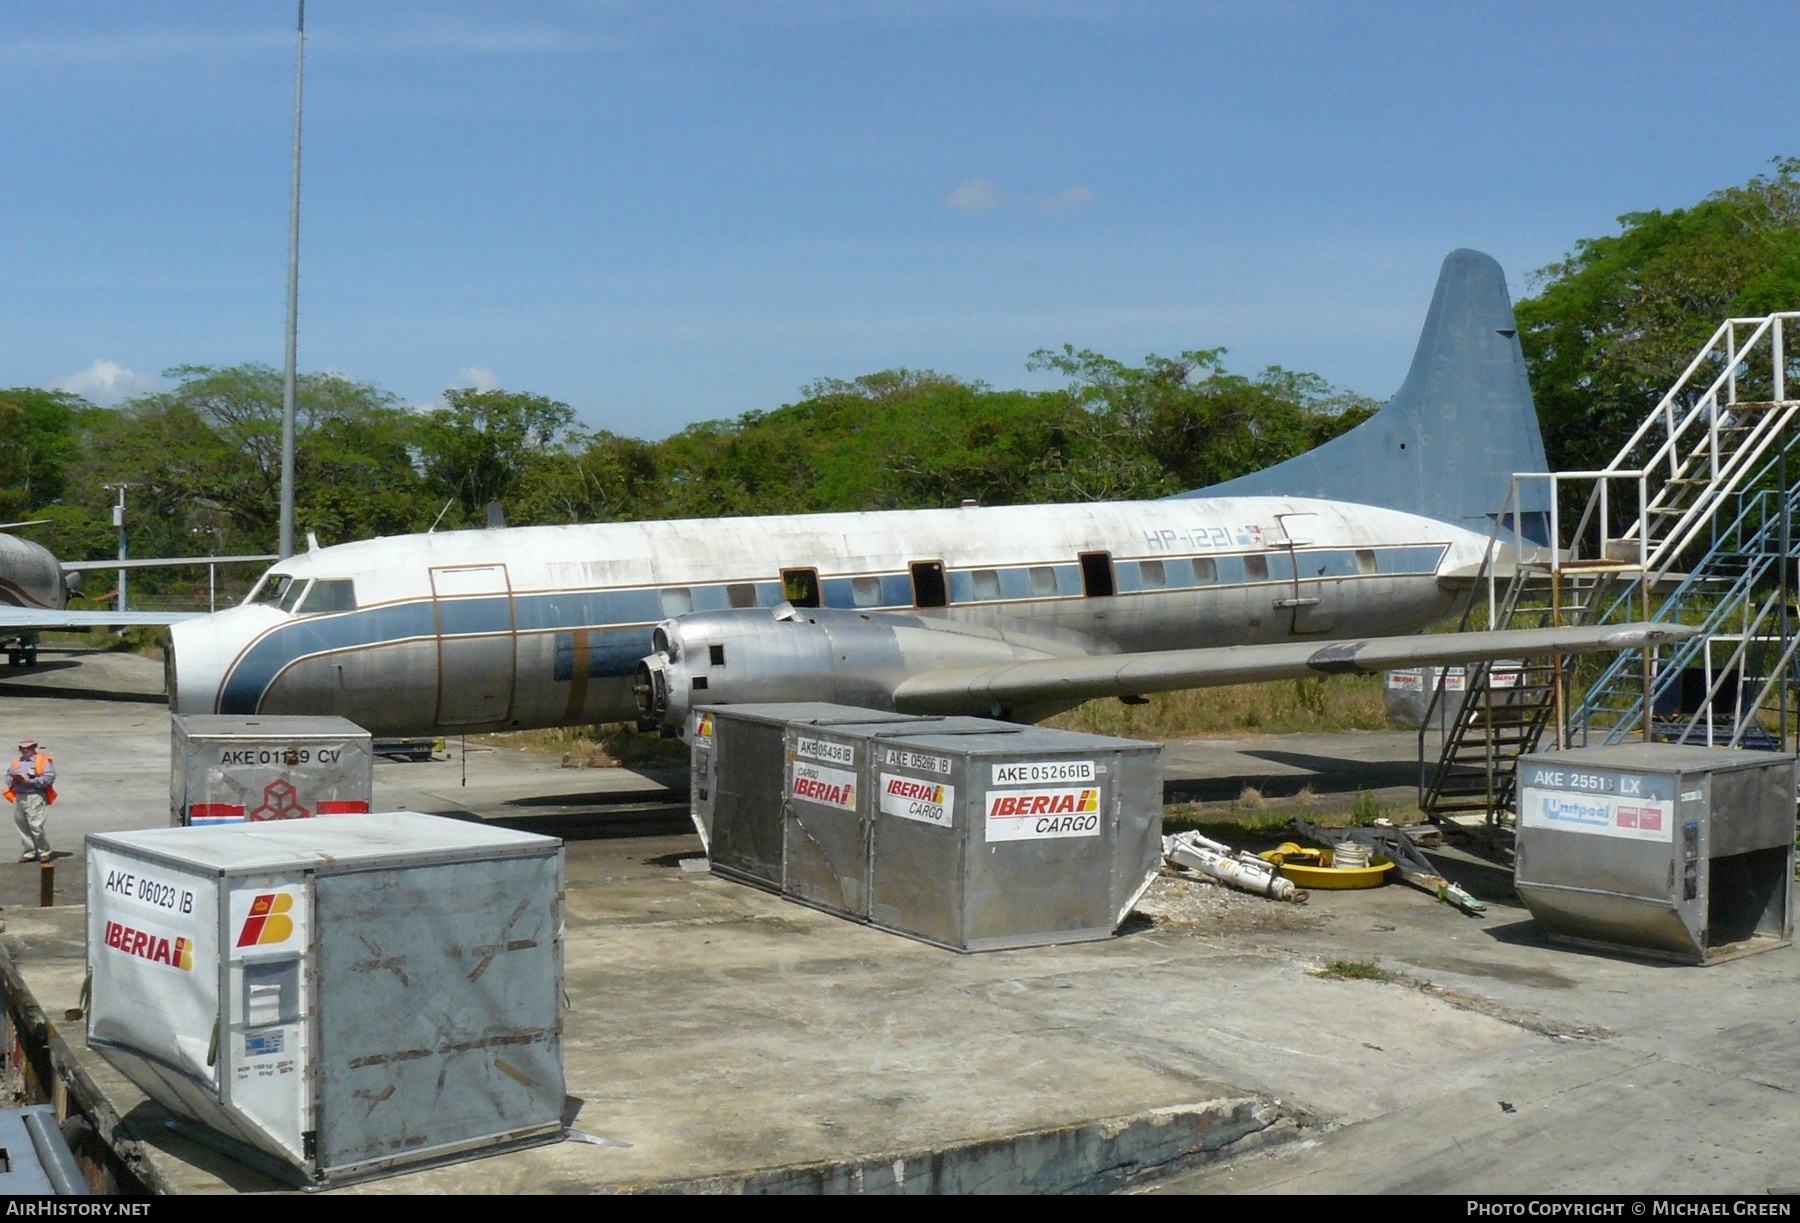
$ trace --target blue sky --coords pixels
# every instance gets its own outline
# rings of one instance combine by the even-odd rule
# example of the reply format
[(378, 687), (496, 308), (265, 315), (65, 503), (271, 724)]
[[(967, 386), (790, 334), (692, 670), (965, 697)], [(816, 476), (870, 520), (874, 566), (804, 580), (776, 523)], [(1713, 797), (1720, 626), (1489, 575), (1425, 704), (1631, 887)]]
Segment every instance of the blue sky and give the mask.
[[(300, 358), (429, 403), (448, 385), (501, 385), (566, 400), (589, 426), (657, 437), (690, 422), (793, 401), (804, 383), (905, 364), (1016, 387), (1051, 384), (1023, 367), (1031, 349), (1069, 342), (1123, 358), (1224, 344), (1239, 371), (1279, 363), (1384, 398), (1402, 378), (1443, 255), (1462, 244), (1496, 255), (1520, 296), (1532, 272), (1631, 210), (1685, 206), (1800, 149), (1782, 93), (1798, 48), (1791, 5), (1562, 4), (1020, 3), (715, 4), (313, 2), (309, 3)], [(293, 59), (292, 0), (138, 4), (10, 1), (0, 11), (0, 385), (61, 383), (110, 402), (179, 363), (281, 362)]]

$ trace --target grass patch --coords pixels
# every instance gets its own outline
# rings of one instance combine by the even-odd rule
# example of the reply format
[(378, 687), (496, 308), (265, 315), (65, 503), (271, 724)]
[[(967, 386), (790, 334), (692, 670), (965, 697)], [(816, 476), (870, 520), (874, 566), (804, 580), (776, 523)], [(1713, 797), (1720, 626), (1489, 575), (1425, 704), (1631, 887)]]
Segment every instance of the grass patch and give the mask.
[(43, 634), (41, 640), (44, 646), (71, 646), (110, 652), (130, 652), (159, 661), (163, 659), (168, 633), (167, 628), (160, 626), (132, 626), (119, 630), (96, 628), (78, 632), (48, 632)]
[(576, 768), (661, 768), (686, 767), (690, 751), (683, 741), (637, 730), (631, 723), (591, 726), (554, 728), (474, 736), (475, 741), (486, 745), (561, 757), (562, 766)]
[(1386, 809), (1372, 792), (1364, 790), (1358, 792), (1349, 810), (1349, 824), (1355, 827), (1372, 827), (1386, 814)]
[(1397, 974), (1379, 967), (1374, 961), (1334, 960), (1321, 967), (1314, 975), (1327, 979), (1391, 981), (1397, 979)]
[(1205, 808), (1198, 804), (1184, 804), (1165, 810), (1163, 829), (1165, 835), (1195, 830), (1207, 837), (1235, 845), (1247, 837), (1254, 839), (1273, 839), (1272, 843), (1288, 839), (1292, 810), (1254, 810)]
[(1049, 721), (1047, 725), (1063, 729), (1132, 738), (1167, 739), (1250, 733), (1282, 734), (1304, 731), (1380, 730), (1389, 728), (1382, 702), (1381, 675), (1339, 675), (1151, 694), (1144, 704), (1126, 705), (1114, 699), (1090, 701)]

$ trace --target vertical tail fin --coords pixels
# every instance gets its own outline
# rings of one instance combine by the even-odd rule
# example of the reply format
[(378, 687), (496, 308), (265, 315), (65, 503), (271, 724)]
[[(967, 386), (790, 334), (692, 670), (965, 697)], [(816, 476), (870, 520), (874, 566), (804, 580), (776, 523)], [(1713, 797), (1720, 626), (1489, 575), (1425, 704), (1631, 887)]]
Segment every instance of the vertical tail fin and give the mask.
[[(1469, 249), (1457, 249), (1446, 257), (1408, 376), (1391, 400), (1369, 420), (1318, 448), (1264, 470), (1178, 496), (1289, 495), (1347, 501), (1420, 514), (1485, 534), (1502, 506), (1512, 472), (1548, 470), (1503, 270), (1493, 258)], [(1534, 482), (1523, 490), (1528, 535), (1540, 534), (1548, 500), (1543, 486)]]

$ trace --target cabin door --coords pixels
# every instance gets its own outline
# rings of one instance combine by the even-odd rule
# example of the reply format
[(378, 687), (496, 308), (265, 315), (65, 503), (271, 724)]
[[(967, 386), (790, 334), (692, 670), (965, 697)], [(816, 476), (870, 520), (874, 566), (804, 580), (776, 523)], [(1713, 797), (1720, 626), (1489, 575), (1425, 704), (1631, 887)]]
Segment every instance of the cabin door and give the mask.
[(1320, 571), (1323, 564), (1322, 554), (1305, 550), (1317, 541), (1320, 533), (1319, 515), (1310, 513), (1276, 515), (1283, 535), (1277, 546), (1286, 549), (1291, 581), (1289, 592), (1275, 604), (1292, 610), (1291, 630), (1295, 635), (1317, 634), (1331, 631), (1335, 626), (1335, 613), (1325, 602), (1326, 584)]
[(434, 568), (430, 570), (438, 641), (438, 684), (437, 725), (444, 727), (503, 724), (511, 717), (516, 663), (516, 624), (507, 568), (502, 564)]

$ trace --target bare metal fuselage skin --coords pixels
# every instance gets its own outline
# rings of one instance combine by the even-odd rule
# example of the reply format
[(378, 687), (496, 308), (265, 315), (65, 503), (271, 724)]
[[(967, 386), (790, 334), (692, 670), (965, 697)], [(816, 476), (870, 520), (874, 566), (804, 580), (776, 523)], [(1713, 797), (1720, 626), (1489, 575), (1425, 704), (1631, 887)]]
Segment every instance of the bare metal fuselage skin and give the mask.
[[(715, 644), (724, 669), (789, 664), (754, 656), (770, 612), (794, 592), (783, 571), (814, 570), (820, 605), (851, 627), (865, 626), (867, 688), (859, 698), (877, 706), (898, 676), (962, 663), (1410, 633), (1446, 615), (1454, 599), (1442, 575), (1478, 563), (1487, 540), (1466, 530), (1417, 515), (1338, 502), (1275, 496), (1126, 503), (978, 508), (520, 528), (395, 537), (320, 549), (275, 565), (271, 575), (354, 582), (354, 609), (307, 614), (306, 598), (288, 600), (293, 612), (254, 602), (172, 627), (171, 700), (177, 712), (332, 714), (348, 717), (379, 735), (438, 734), (631, 720), (639, 715), (632, 686), (659, 624), (702, 654)], [(861, 656), (835, 660), (840, 670), (863, 667)], [(1025, 718), (1048, 709), (1004, 711)]]
[(29, 608), (62, 609), (66, 602), (66, 590), (62, 567), (54, 555), (39, 545), (10, 535), (0, 534), (0, 602)]
[[(62, 568), (56, 557), (44, 547), (11, 535), (0, 534), (0, 604), (36, 609), (59, 610), (66, 606), (67, 588)], [(7, 650), (9, 662), (35, 661), (38, 636), (36, 632), (0, 628), (0, 645)]]

